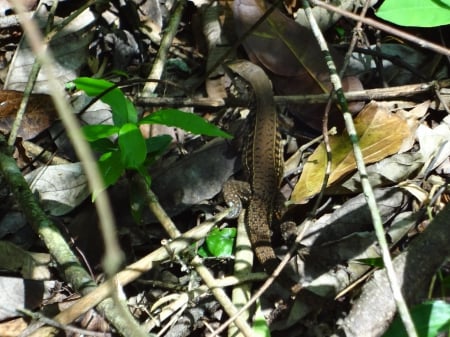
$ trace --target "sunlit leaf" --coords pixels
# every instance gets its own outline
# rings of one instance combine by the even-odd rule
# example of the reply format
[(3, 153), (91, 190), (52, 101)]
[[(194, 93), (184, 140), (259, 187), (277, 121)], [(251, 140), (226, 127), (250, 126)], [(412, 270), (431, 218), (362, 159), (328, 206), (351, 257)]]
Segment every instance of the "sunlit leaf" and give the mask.
[(112, 125), (107, 125), (99, 124), (97, 125), (86, 125), (82, 127), (82, 130), (87, 141), (91, 142), (94, 141), (111, 136), (118, 133), (119, 129), (119, 127)]
[[(362, 151), (365, 163), (374, 163), (388, 156), (398, 152), (404, 140), (409, 136), (410, 130), (405, 120), (398, 116), (389, 112), (386, 108), (372, 102), (367, 105), (354, 121), (356, 130), (359, 137), (359, 145)], [(291, 198), (293, 202), (301, 203), (306, 201), (320, 191), (325, 174), (327, 158), (324, 144), (321, 144), (308, 159), (300, 178), (295, 187)], [(331, 173), (328, 182), (329, 186), (348, 174), (355, 170), (356, 166), (352, 146), (347, 133), (344, 134), (336, 136), (330, 136), (330, 144), (332, 156), (331, 165)]]
[(394, 23), (398, 25), (420, 27), (433, 27), (450, 24), (450, 1), (446, 0), (385, 0), (376, 12), (377, 16), (383, 19)]
[(232, 138), (232, 136), (216, 127), (215, 125), (209, 123), (202, 118), (194, 114), (185, 112), (175, 109), (162, 109), (151, 114), (143, 118), (138, 124), (161, 124), (174, 127), (178, 127), (195, 134), (200, 134), (210, 136), (214, 136), (228, 138)]
[(113, 117), (114, 125), (119, 126), (119, 127), (127, 123), (137, 123), (137, 112), (134, 106), (123, 93), (120, 88), (116, 87), (114, 83), (101, 79), (97, 79), (86, 77), (80, 77), (73, 81), (78, 89), (85, 91), (88, 96), (101, 96), (100, 99), (111, 107)]
[(207, 256), (221, 257), (222, 256), (229, 256), (233, 253), (234, 241), (236, 234), (236, 228), (225, 228), (223, 229), (215, 229), (207, 236), (206, 241), (206, 247), (204, 247), (203, 252)]

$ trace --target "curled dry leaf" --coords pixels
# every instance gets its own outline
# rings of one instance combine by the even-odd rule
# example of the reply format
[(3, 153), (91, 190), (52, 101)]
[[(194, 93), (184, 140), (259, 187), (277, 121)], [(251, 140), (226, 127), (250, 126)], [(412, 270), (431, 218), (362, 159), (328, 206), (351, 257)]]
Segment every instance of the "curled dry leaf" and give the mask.
[[(405, 139), (409, 137), (411, 132), (406, 121), (402, 118), (390, 112), (386, 109), (374, 102), (370, 102), (355, 119), (355, 125), (364, 159), (366, 164), (376, 162), (390, 155), (397, 153), (401, 147)], [(320, 191), (325, 174), (327, 159), (325, 147), (323, 142), (309, 158), (305, 165), (301, 176), (293, 191), (291, 198), (294, 203), (301, 203), (305, 202)], [(328, 187), (357, 168), (350, 140), (346, 132), (338, 136), (330, 136), (331, 158), (331, 171), (328, 183)]]
[[(57, 118), (57, 112), (49, 95), (41, 94), (32, 94), (28, 103), (27, 109), (18, 132), (18, 136), (26, 140), (34, 138), (40, 133), (47, 129)], [(13, 125), (18, 110), (23, 97), (23, 93), (18, 91), (10, 90), (0, 90), (0, 131), (3, 133), (9, 133)]]

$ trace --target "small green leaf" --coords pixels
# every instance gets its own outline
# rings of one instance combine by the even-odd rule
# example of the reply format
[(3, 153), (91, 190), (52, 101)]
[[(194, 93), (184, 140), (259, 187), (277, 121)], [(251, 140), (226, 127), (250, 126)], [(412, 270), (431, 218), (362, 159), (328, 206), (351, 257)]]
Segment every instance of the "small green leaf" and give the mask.
[(138, 168), (144, 163), (147, 153), (145, 141), (137, 125), (129, 123), (127, 123), (120, 128), (118, 142), (121, 154), (122, 164), (127, 168)]
[(219, 229), (215, 229), (207, 236), (206, 241), (206, 245), (208, 250), (212, 255), (216, 257), (231, 256), (233, 251), (234, 244), (234, 240), (236, 235), (236, 228), (225, 228), (220, 230)]
[[(411, 315), (419, 336), (420, 337), (433, 337), (437, 336), (439, 332), (450, 328), (450, 304), (439, 300), (437, 301), (429, 301), (414, 307), (411, 311)], [(383, 336), (384, 337), (408, 337), (400, 317), (396, 317), (389, 328)]]
[(115, 84), (111, 82), (102, 79), (98, 79), (87, 77), (80, 77), (72, 81), (79, 90), (83, 90), (89, 96), (93, 97), (98, 96), (102, 94), (109, 89), (115, 86)]
[(427, 27), (433, 27), (450, 24), (450, 2), (447, 0), (385, 0), (375, 14), (383, 19), (402, 26)]
[(124, 173), (125, 169), (121, 161), (121, 156), (120, 151), (114, 151), (112, 152), (108, 152), (103, 154), (99, 159), (99, 168), (103, 178), (105, 187), (106, 188), (116, 183), (120, 176)]
[(353, 260), (360, 263), (366, 265), (373, 267), (377, 267), (381, 268), (385, 266), (384, 265), (382, 258), (381, 257), (379, 258), (373, 258), (357, 259)]
[(210, 136), (214, 136), (228, 138), (232, 138), (231, 135), (221, 130), (214, 125), (209, 123), (202, 118), (194, 114), (185, 112), (175, 109), (162, 109), (151, 114), (143, 118), (138, 124), (161, 124), (174, 127), (178, 127), (195, 134), (200, 134)]
[(112, 125), (107, 125), (99, 124), (97, 125), (86, 125), (82, 127), (82, 130), (87, 141), (91, 142), (99, 139), (106, 138), (118, 133), (119, 129), (119, 127)]

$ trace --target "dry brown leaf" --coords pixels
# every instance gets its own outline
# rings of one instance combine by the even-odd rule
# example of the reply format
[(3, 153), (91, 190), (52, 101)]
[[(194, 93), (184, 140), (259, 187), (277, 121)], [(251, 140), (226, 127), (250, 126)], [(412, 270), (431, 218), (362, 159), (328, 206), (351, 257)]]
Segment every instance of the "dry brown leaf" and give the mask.
[[(255, 29), (243, 42), (244, 47), (252, 62), (262, 65), (276, 76), (287, 77), (301, 77), (302, 81), (298, 83), (302, 88), (297, 88), (297, 92), (326, 91), (330, 88), (326, 63), (311, 32), (300, 26), (276, 8), (266, 20)], [(235, 0), (233, 8), (233, 13), (237, 34), (241, 35), (248, 31), (267, 10), (265, 0)]]
[[(323, 54), (319, 48), (318, 44), (311, 32), (298, 24), (292, 19), (283, 14), (280, 10), (275, 9), (266, 20), (262, 23), (243, 41), (243, 45), (251, 61), (263, 67), (267, 72), (273, 84), (274, 90), (278, 95), (289, 95), (310, 94), (328, 92), (332, 89), (328, 69)], [(247, 32), (264, 14), (269, 6), (267, 6), (265, 0), (234, 0), (233, 15), (237, 34), (241, 35)], [(317, 130), (321, 130), (323, 117), (321, 105), (289, 105), (289, 111), (302, 122)], [(343, 80), (344, 90), (362, 90), (362, 85), (357, 78)], [(339, 114), (330, 114), (329, 126), (338, 126), (342, 124)], [(342, 62), (342, 57), (331, 50), (335, 64), (339, 69)], [(356, 104), (351, 104), (351, 112), (359, 111), (362, 107)]]
[[(57, 113), (50, 96), (43, 94), (32, 94), (29, 101), (27, 109), (18, 132), (18, 136), (26, 140), (34, 138), (40, 133), (48, 128), (57, 119)], [(10, 90), (0, 90), (0, 131), (3, 133), (9, 133), (15, 120), (17, 111), (23, 97), (23, 93), (18, 91)]]
[(16, 337), (18, 336), (27, 328), (28, 324), (24, 318), (20, 317), (17, 318), (12, 320), (7, 320), (0, 323), (0, 336), (7, 337)]
[[(402, 118), (390, 112), (385, 108), (374, 102), (371, 102), (364, 108), (354, 121), (365, 163), (374, 163), (390, 155), (397, 153), (406, 138), (410, 137), (410, 130), (406, 121)], [(326, 161), (326, 153), (324, 144), (322, 143), (309, 158), (305, 165), (301, 176), (292, 193), (291, 200), (296, 203), (301, 203), (305, 202), (319, 192), (325, 175)], [(328, 186), (334, 183), (354, 170), (356, 166), (351, 143), (346, 132), (344, 134), (330, 137), (330, 143), (332, 156), (331, 165), (331, 173), (328, 182)]]

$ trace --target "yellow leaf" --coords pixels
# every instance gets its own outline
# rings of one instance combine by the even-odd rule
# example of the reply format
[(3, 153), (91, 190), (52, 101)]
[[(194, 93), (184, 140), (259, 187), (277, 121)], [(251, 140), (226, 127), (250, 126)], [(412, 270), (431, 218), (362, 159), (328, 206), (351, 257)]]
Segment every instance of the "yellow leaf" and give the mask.
[[(371, 102), (366, 106), (354, 120), (356, 130), (359, 137), (359, 145), (362, 151), (365, 163), (367, 164), (376, 162), (398, 152), (405, 138), (409, 137), (410, 131), (409, 127), (404, 119), (390, 112), (384, 107), (375, 102)], [(304, 203), (319, 192), (325, 175), (326, 161), (325, 145), (322, 142), (308, 159), (305, 165), (301, 176), (295, 187), (290, 200), (295, 203)], [(356, 169), (356, 165), (351, 144), (347, 132), (345, 132), (341, 135), (335, 136), (330, 136), (330, 143), (332, 156), (331, 165), (331, 173), (328, 182), (328, 187)]]

